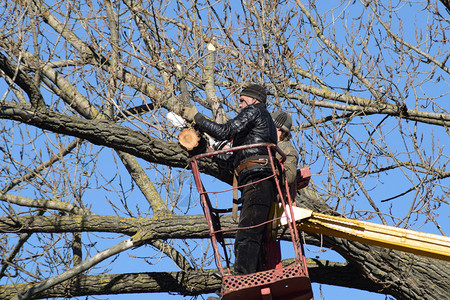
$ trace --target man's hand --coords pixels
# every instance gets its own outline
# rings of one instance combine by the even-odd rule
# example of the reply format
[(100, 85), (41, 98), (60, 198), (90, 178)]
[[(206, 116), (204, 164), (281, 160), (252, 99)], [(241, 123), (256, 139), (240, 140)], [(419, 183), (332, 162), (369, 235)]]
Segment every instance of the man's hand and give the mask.
[(183, 107), (182, 112), (182, 117), (188, 121), (193, 122), (195, 116), (198, 112), (197, 108), (195, 106), (192, 106), (188, 107)]

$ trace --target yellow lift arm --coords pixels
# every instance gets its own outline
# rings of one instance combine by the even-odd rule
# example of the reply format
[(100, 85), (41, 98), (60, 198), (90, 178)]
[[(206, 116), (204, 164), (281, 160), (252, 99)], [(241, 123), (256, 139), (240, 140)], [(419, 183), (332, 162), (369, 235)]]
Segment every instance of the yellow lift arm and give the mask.
[[(304, 231), (310, 233), (317, 233), (346, 239), (383, 247), (430, 257), (443, 260), (450, 261), (450, 238), (442, 235), (431, 234), (368, 222), (327, 215), (314, 212), (307, 209), (296, 207), (292, 207), (294, 216), (298, 230)], [(284, 213), (281, 219), (282, 226), (288, 223)]]

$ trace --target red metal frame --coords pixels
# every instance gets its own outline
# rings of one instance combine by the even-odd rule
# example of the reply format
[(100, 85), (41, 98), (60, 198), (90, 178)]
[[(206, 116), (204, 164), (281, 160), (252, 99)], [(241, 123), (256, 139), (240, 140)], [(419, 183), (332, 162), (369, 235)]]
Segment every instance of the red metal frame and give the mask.
[[(199, 192), (202, 206), (208, 225), (217, 267), (222, 276), (222, 299), (273, 299), (290, 299), (307, 300), (312, 299), (312, 292), (305, 257), (303, 253), (303, 244), (296, 227), (295, 220), (288, 218), (293, 215), (291, 192), (283, 194), (280, 181), (276, 173), (277, 167), (274, 162), (274, 158), (270, 149), (277, 151), (282, 158), (279, 162), (280, 172), (285, 173), (283, 162), (287, 159), (285, 155), (275, 144), (253, 144), (200, 154), (191, 158), (190, 162), (198, 192)], [(201, 180), (198, 161), (203, 158), (211, 157), (216, 155), (255, 147), (266, 147), (269, 155), (270, 164), (273, 172), (268, 178), (274, 177), (281, 205), (285, 212), (288, 208), (291, 214), (286, 214), (288, 221), (288, 228), (295, 253), (295, 263), (285, 267), (280, 266), (269, 270), (247, 275), (232, 275), (230, 269), (230, 263), (223, 234), (226, 231), (238, 230), (240, 228), (222, 229), (220, 223), (220, 214), (231, 212), (231, 209), (219, 209), (212, 207), (208, 194)], [(308, 183), (310, 175), (308, 169), (302, 174), (304, 179), (296, 182), (304, 188)], [(222, 264), (218, 243), (222, 246), (227, 269), (226, 273)], [(283, 183), (286, 191), (290, 190), (286, 179)], [(259, 225), (275, 221), (273, 219)]]

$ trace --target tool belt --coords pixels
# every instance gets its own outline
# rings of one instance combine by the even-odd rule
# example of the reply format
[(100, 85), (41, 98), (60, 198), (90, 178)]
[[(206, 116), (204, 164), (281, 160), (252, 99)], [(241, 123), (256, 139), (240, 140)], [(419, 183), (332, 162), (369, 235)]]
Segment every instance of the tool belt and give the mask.
[(268, 156), (263, 156), (259, 158), (253, 158), (255, 159), (249, 158), (245, 159), (244, 161), (235, 168), (235, 173), (238, 174), (245, 169), (253, 167), (266, 167), (270, 168), (270, 160)]
[(238, 182), (237, 178), (240, 172), (246, 169), (251, 168), (271, 168), (270, 160), (269, 156), (264, 155), (256, 157), (252, 158), (252, 157), (246, 159), (240, 164), (235, 168), (233, 176), (233, 197), (232, 214), (232, 218), (237, 224), (238, 218), (237, 214), (238, 210), (238, 204), (242, 201), (239, 201), (238, 196), (238, 192), (237, 188), (238, 186)]

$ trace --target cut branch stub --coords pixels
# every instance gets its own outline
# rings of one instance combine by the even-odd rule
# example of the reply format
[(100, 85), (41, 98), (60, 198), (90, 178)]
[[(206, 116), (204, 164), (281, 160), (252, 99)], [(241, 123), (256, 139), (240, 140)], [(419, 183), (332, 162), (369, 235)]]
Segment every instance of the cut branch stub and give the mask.
[(182, 130), (179, 134), (178, 139), (180, 144), (189, 151), (193, 150), (193, 149), (199, 145), (200, 137), (199, 133), (197, 133), (194, 129), (188, 128)]

